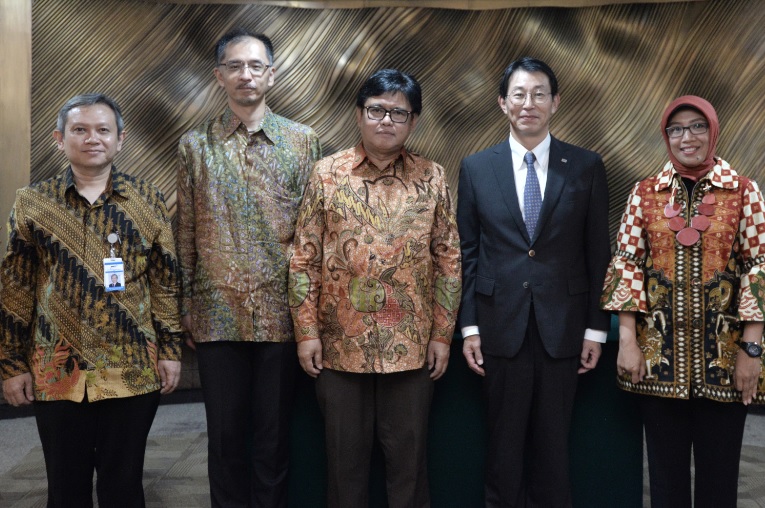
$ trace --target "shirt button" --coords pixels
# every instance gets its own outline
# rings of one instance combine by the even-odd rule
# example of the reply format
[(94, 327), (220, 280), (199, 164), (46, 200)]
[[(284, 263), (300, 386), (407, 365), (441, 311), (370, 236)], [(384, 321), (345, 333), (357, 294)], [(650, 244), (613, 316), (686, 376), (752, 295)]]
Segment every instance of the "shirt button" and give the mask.
[(692, 326), (696, 329), (700, 329), (702, 326), (702, 319), (697, 318), (692, 320)]
[(701, 285), (701, 280), (698, 278), (693, 278), (692, 281), (691, 280), (693, 286), (697, 287)]
[(529, 288), (530, 285), (529, 282), (524, 282), (523, 285), (524, 288)]
[(531, 249), (533, 250), (529, 250), (528, 254), (530, 258), (531, 257), (534, 257), (536, 253), (535, 254), (535, 250)]

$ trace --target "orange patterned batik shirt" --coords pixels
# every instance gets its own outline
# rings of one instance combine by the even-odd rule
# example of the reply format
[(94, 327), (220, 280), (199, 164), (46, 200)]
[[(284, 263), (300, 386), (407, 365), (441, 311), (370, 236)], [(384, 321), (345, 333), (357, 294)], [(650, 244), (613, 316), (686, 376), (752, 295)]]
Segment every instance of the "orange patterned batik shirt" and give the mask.
[(323, 361), (326, 368), (355, 373), (390, 373), (418, 369), (424, 365), (429, 341), (451, 342), (461, 295), (460, 247), (455, 217), (442, 166), (403, 149), (400, 156), (383, 171), (372, 165), (360, 144), (354, 148), (339, 152), (318, 162), (312, 172), (299, 215), (290, 269), (289, 296), (297, 341), (321, 339), (323, 346)]

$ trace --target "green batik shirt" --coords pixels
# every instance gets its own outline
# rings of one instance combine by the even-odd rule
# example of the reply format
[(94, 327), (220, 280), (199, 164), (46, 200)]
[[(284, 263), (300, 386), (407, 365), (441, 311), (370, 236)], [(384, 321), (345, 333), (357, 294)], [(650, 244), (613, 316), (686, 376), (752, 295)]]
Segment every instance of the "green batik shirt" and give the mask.
[(313, 129), (267, 111), (259, 128), (251, 133), (228, 106), (223, 114), (184, 134), (178, 147), (178, 222), (177, 241), (182, 277), (182, 309), (192, 317), (192, 335), (197, 342), (228, 341), (284, 342), (294, 340), (287, 298), (287, 280), (289, 257), (299, 205), (313, 163), (320, 157), (319, 141)]

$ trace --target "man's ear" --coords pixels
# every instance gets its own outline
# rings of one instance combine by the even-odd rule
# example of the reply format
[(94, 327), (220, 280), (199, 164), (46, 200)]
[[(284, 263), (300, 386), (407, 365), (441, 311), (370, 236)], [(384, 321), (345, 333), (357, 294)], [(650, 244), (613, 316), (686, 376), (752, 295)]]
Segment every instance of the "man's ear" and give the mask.
[(64, 135), (61, 131), (57, 130), (54, 130), (52, 134), (57, 144), (57, 146), (59, 150), (63, 150), (63, 143)]

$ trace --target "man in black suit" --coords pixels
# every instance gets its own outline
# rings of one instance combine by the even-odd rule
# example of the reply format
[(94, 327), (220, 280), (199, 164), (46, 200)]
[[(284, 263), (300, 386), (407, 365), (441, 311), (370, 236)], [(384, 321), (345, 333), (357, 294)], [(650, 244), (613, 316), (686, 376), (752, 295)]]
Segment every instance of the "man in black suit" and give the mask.
[(510, 124), (510, 139), (462, 160), (459, 184), (458, 221), (463, 260), (463, 296), (460, 318), (464, 340), (463, 352), (471, 369), (484, 377), (488, 414), (488, 445), (486, 479), (486, 507), (571, 507), (568, 467), (568, 435), (578, 374), (596, 367), (609, 324), (609, 315), (599, 310), (598, 302), (609, 257), (608, 194), (604, 165), (599, 154), (559, 141), (549, 135), (549, 121), (559, 107), (558, 83), (554, 73), (544, 62), (526, 57), (511, 63), (503, 74), (498, 101)]

